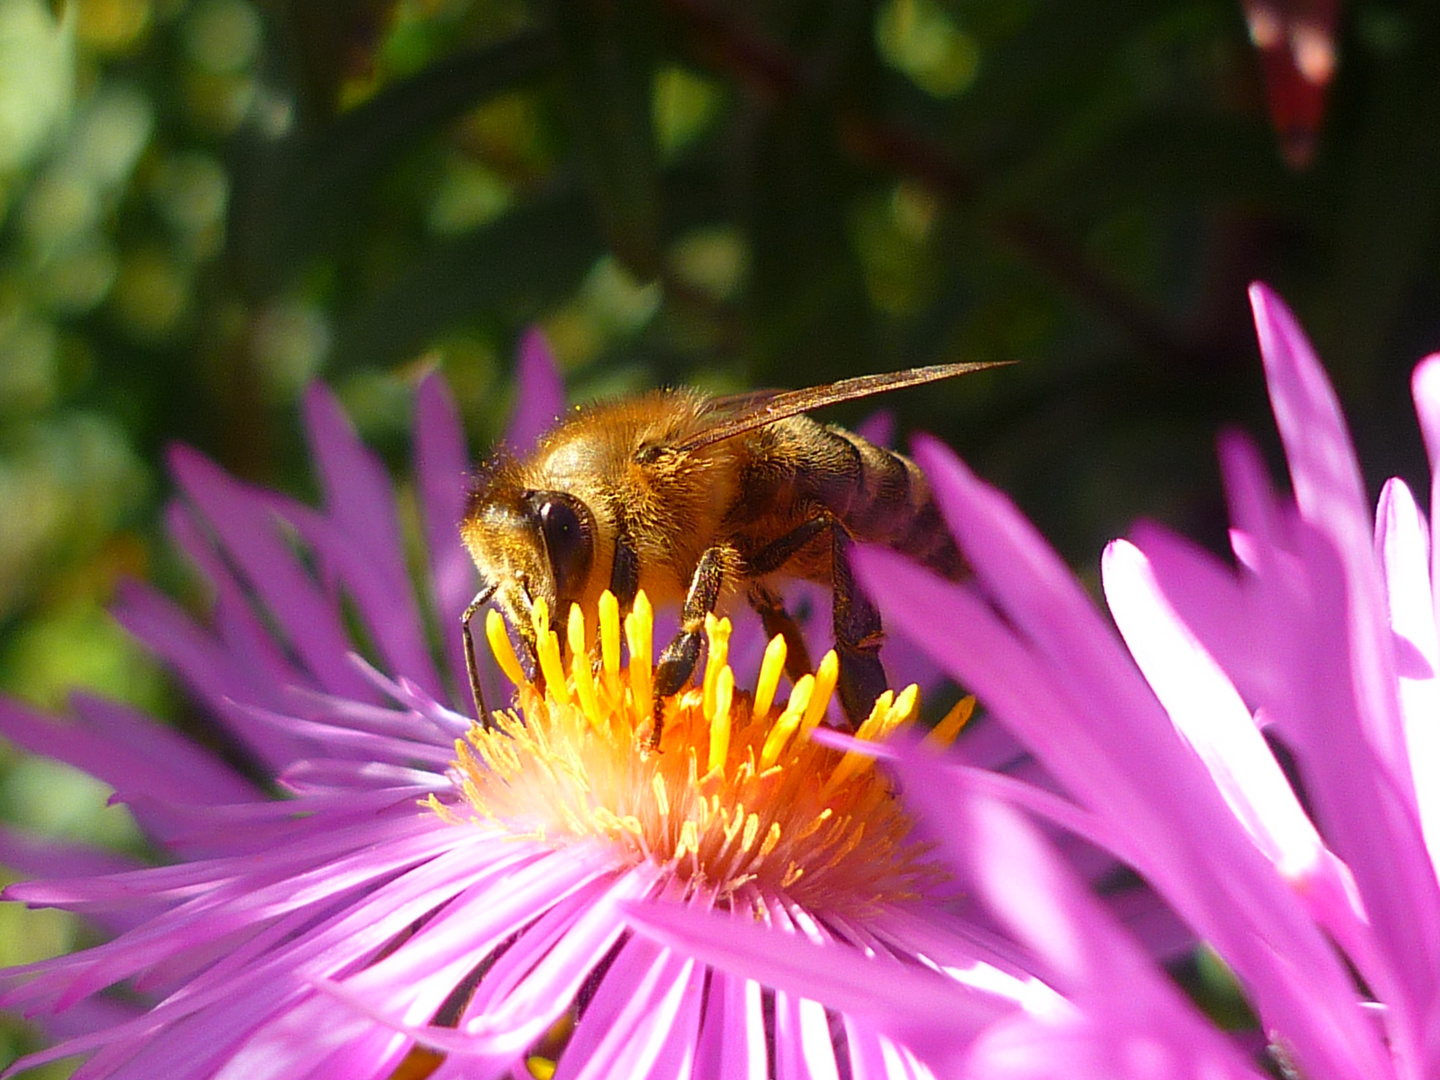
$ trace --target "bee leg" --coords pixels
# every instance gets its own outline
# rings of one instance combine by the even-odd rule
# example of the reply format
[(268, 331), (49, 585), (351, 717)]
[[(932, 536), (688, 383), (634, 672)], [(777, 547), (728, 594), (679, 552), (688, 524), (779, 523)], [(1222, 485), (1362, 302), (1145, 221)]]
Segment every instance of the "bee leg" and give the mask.
[(842, 707), (853, 731), (866, 719), (875, 701), (886, 688), (886, 676), (879, 657), (883, 631), (878, 611), (870, 600), (856, 586), (848, 560), (850, 538), (837, 522), (833, 532), (833, 620), (835, 642), (840, 665), (838, 688)]
[(761, 618), (767, 638), (773, 639), (778, 633), (786, 644), (786, 671), (793, 682), (812, 670), (808, 650), (799, 626), (785, 607), (779, 595), (760, 581), (754, 581), (750, 585), (747, 597), (751, 606)]
[(663, 729), (663, 699), (674, 695), (690, 680), (697, 665), (703, 637), (705, 616), (713, 611), (718, 601), (727, 565), (735, 555), (729, 548), (714, 545), (702, 554), (692, 578), (681, 612), (681, 628), (662, 653), (653, 676), (653, 720), (648, 740), (649, 752), (658, 751)]
[(481, 588), (463, 613), (461, 619), (462, 635), (468, 676), (477, 719), (484, 728), (488, 729), (490, 725), (489, 715), (485, 707), (483, 692), (479, 676), (470, 622), (482, 606), (489, 601), (495, 591), (494, 586), (488, 584)]
[(638, 593), (639, 583), (639, 560), (630, 536), (622, 526), (617, 533), (615, 539), (615, 550), (610, 585), (610, 590), (617, 599), (621, 612), (629, 612)]
[(746, 559), (745, 572), (748, 577), (759, 578), (780, 570), (805, 546), (823, 533), (838, 526), (835, 519), (828, 511), (821, 511), (814, 517), (807, 520), (790, 532), (774, 540)]
[[(787, 646), (786, 671), (793, 682), (813, 670), (805, 643), (798, 625), (785, 609), (779, 596), (755, 580), (749, 597), (752, 607), (760, 614), (767, 635), (781, 634)], [(840, 527), (829, 511), (822, 511), (791, 531), (768, 544), (746, 560), (745, 569), (747, 576), (758, 579), (782, 569), (807, 545), (823, 534)]]

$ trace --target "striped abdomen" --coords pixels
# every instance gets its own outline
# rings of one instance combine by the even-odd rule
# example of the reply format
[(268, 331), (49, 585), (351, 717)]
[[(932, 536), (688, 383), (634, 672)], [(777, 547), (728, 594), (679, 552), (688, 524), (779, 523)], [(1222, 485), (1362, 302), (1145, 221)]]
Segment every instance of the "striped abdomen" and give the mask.
[(829, 509), (857, 541), (882, 544), (900, 552), (953, 580), (966, 575), (966, 564), (936, 507), (928, 482), (911, 458), (878, 446), (850, 431), (799, 417), (816, 428), (806, 434), (813, 440), (799, 484), (810, 495)]

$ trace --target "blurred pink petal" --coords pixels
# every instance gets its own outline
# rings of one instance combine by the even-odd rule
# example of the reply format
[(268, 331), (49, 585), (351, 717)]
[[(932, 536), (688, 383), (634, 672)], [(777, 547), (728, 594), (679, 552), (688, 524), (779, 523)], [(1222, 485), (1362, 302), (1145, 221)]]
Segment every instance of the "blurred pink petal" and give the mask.
[(1354, 955), (1372, 954), (1374, 944), (1348, 868), (1326, 849), (1232, 684), (1171, 608), (1156, 581), (1143, 552), (1122, 540), (1108, 546), (1102, 565), (1107, 603), (1131, 652), (1179, 732), (1198, 753), (1237, 819), (1308, 906), (1313, 918)]
[(969, 986), (923, 968), (901, 964), (878, 955), (865, 957), (848, 950), (794, 936), (794, 931), (732, 918), (693, 906), (666, 904), (631, 907), (630, 918), (650, 936), (722, 969), (740, 973), (801, 999), (820, 1000), (841, 1011), (871, 1020), (902, 1039), (938, 1071), (957, 1063), (972, 1041), (992, 1023), (1014, 1011), (1027, 990), (1025, 983), (1000, 977), (992, 987)]
[[(916, 747), (901, 751), (899, 772), (906, 789), (928, 819), (954, 822), (941, 836), (951, 862), (1018, 942), (1032, 951), (1038, 968), (1070, 1007), (1061, 1014), (1017, 1017), (989, 1032), (973, 1050), (968, 1066), (972, 1076), (1065, 1075), (1080, 1078), (1167, 1076), (1256, 1077), (1260, 1075), (1222, 1034), (1215, 1030), (1141, 950), (1116, 924), (1022, 814), (1000, 802), (967, 788), (959, 776)], [(1017, 1041), (1005, 1033), (1010, 1026), (1027, 1032), (1028, 1038)], [(1015, 1042), (1024, 1044), (1023, 1062), (1015, 1059)], [(1061, 1055), (1046, 1045), (1058, 1041)]]
[[(1077, 800), (1105, 819), (1123, 839), (1116, 848), (1236, 970), (1267, 1024), (1290, 1033), (1300, 1060), (1318, 1063), (1337, 1076), (1382, 1076), (1384, 1058), (1372, 1030), (1353, 1008), (1354, 994), (1345, 972), (1297, 900), (1227, 809), (1213, 780), (1180, 740), (1149, 688), (1069, 573), (1004, 498), (978, 482), (943, 448), (928, 442), (918, 451), (945, 513), (991, 602), (880, 552), (860, 552), (859, 574), (880, 603), (888, 624), (934, 654), (961, 683), (973, 689)], [(928, 628), (944, 625), (964, 626), (964, 634), (953, 640)], [(998, 619), (991, 604), (999, 604), (1007, 619)]]
[(553, 426), (565, 409), (564, 389), (554, 355), (539, 328), (531, 328), (524, 333), (519, 344), (516, 383), (516, 407), (506, 431), (505, 444), (508, 452), (518, 457), (529, 452), (539, 437)]
[[(439, 625), (452, 631), (441, 635), (448, 676), (457, 696), (450, 703), (463, 709), (469, 707), (466, 668), (461, 637), (453, 631), (478, 588), (478, 575), (459, 538), (456, 524), (462, 519), (470, 465), (458, 409), (444, 380), (432, 372), (422, 380), (417, 390), (414, 450), (416, 481), (423, 520), (426, 553), (428, 557), (431, 598)], [(486, 687), (499, 698), (499, 687)]]

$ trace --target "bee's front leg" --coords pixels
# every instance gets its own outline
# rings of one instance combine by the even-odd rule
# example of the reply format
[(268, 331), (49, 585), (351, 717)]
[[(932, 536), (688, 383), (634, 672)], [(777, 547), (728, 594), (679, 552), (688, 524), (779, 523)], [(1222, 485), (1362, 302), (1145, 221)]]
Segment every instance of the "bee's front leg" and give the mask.
[(704, 632), (705, 618), (716, 606), (728, 567), (735, 565), (736, 553), (728, 547), (717, 545), (709, 548), (702, 554), (694, 572), (681, 612), (681, 629), (663, 651), (656, 667), (653, 682), (653, 720), (647, 743), (650, 752), (658, 751), (663, 730), (663, 700), (676, 694), (691, 678), (697, 665)]
[(617, 528), (611, 578), (609, 589), (617, 599), (621, 612), (628, 612), (633, 604), (639, 589), (639, 559), (632, 538), (622, 522)]
[(471, 626), (471, 621), (483, 605), (489, 602), (496, 590), (494, 585), (487, 582), (478, 592), (461, 616), (462, 636), (468, 677), (478, 722), (487, 730), (490, 726), (490, 717), (485, 705), (475, 652)]

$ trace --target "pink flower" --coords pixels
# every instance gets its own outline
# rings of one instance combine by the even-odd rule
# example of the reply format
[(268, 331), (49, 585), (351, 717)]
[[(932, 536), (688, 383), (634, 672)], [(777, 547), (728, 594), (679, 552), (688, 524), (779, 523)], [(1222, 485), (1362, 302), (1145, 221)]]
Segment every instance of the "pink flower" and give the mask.
[[(1293, 501), (1272, 492), (1253, 446), (1236, 435), (1221, 441), (1238, 569), (1154, 525), (1106, 552), (1104, 587), (1124, 642), (1015, 507), (932, 440), (916, 448), (949, 524), (977, 572), (973, 582), (954, 586), (886, 551), (862, 552), (859, 572), (893, 629), (927, 652), (976, 696), (1043, 766), (1045, 787), (969, 768), (910, 748), (891, 752), (901, 787), (954, 872), (998, 930), (997, 948), (1054, 994), (1050, 1009), (1035, 1003), (961, 1034), (917, 1016), (906, 1038), (963, 1077), (1182, 1077), (1260, 1075), (1248, 1044), (1212, 1027), (1188, 1002), (1055, 851), (1052, 836), (1078, 836), (1126, 861), (1232, 969), (1258, 1017), (1273, 1064), (1309, 1080), (1440, 1076), (1440, 890), (1436, 876), (1440, 815), (1440, 662), (1429, 528), (1402, 481), (1387, 484), (1373, 531), (1354, 453), (1328, 382), (1293, 317), (1265, 287), (1251, 290), (1265, 367), (1296, 493)], [(758, 928), (716, 945), (692, 912), (659, 908), (634, 912), (647, 934), (785, 987), (901, 1023), (918, 988), (915, 973), (883, 959), (836, 952), (780, 956)], [(1417, 369), (1414, 391), (1432, 461), (1440, 454), (1440, 355)], [(1266, 742), (1267, 735), (1289, 748), (1301, 789), (1299, 795)]]
[[(737, 693), (724, 622), (714, 624), (702, 686), (682, 696), (667, 723), (665, 753), (645, 755), (633, 729), (650, 718), (651, 623), (641, 599), (625, 625), (630, 661), (622, 665), (618, 614), (601, 606), (602, 665), (561, 672), (558, 640), (538, 625), (545, 693), (526, 683), (495, 619), (487, 634), (518, 689), (518, 708), (485, 731), (471, 722), (457, 623), (477, 584), (457, 534), (469, 466), (455, 410), (438, 378), (418, 387), (415, 496), (430, 563), (418, 593), (410, 584), (392, 482), (320, 387), (306, 397), (306, 423), (323, 493), (320, 510), (238, 482), (192, 450), (176, 449), (171, 461), (184, 498), (169, 514), (174, 537), (214, 588), (211, 624), (201, 625), (149, 587), (130, 586), (116, 614), (175, 669), (249, 769), (242, 773), (148, 718), (110, 702), (79, 698), (71, 721), (0, 702), (0, 733), (33, 751), (63, 759), (105, 779), (174, 863), (152, 867), (0, 835), (6, 859), (44, 878), (8, 887), (4, 897), (87, 915), (109, 939), (83, 952), (0, 973), (0, 1005), (38, 1019), (59, 1042), (11, 1069), (84, 1054), (76, 1077), (259, 1078), (433, 1076), (437, 1079), (517, 1076), (551, 1066), (559, 1077), (765, 1076), (803, 1077), (927, 1077), (920, 1053), (942, 1062), (954, 1040), (928, 1038), (936, 1022), (978, 1032), (1038, 992), (1026, 974), (982, 941), (950, 945), (949, 886), (871, 761), (810, 741), (835, 683), (834, 655), (775, 701), (783, 655), (771, 645), (752, 696)], [(955, 969), (925, 974), (946, 995), (894, 1027), (726, 972), (628, 930), (627, 904), (660, 899), (726, 914), (721, 936), (758, 918), (787, 936), (848, 953), (883, 952), (913, 965), (938, 950)], [(522, 427), (508, 441), (522, 447), (560, 411), (559, 384), (536, 336), (522, 348)], [(881, 737), (913, 712), (914, 692), (882, 698), (865, 733)], [(490, 667), (488, 701), (510, 700)]]
[[(1274, 295), (1258, 285), (1252, 292), (1272, 401), (1291, 472), (1294, 501), (1273, 494), (1253, 446), (1237, 436), (1222, 441), (1238, 574), (1157, 527), (1138, 531), (1134, 546), (1116, 546), (1108, 555), (1107, 594), (1128, 641), (1186, 738), (1206, 760), (1235, 816), (1362, 979), (1327, 1004), (1365, 1016), (1368, 1041), (1344, 1075), (1416, 1077), (1434, 1075), (1440, 1063), (1440, 887), (1437, 883), (1437, 672), (1436, 619), (1431, 580), (1430, 529), (1403, 480), (1385, 484), (1373, 522), (1344, 420), (1318, 362), (1292, 315)], [(1422, 361), (1413, 378), (1415, 401), (1433, 466), (1440, 444), (1440, 357)], [(1253, 726), (1239, 725), (1236, 707), (1256, 710), (1260, 728), (1292, 751), (1308, 814), (1282, 779)], [(1158, 663), (1143, 644), (1167, 634), (1175, 641), (1173, 664)], [(1205, 705), (1226, 719), (1207, 727), (1194, 722)]]

